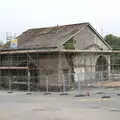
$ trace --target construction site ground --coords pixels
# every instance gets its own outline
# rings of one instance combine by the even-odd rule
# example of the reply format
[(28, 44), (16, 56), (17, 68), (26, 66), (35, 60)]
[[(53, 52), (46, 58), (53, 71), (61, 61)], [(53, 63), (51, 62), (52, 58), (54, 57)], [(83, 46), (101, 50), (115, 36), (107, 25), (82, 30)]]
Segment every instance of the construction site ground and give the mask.
[[(96, 88), (92, 89), (89, 89), (90, 96), (79, 97), (75, 97), (76, 94), (78, 94), (76, 91), (72, 92), (67, 92), (70, 94), (66, 95), (60, 95), (61, 92), (52, 93), (48, 95), (44, 95), (44, 93), (42, 92), (32, 92), (32, 95), (31, 93), (21, 92), (16, 91), (12, 93), (8, 93), (8, 91), (0, 91), (0, 120), (120, 120), (120, 95), (119, 97), (120, 89), (118, 88)], [(85, 89), (82, 93), (86, 93)], [(104, 98), (104, 96), (106, 96), (109, 98)]]
[(120, 87), (120, 81), (101, 81), (103, 82), (99, 82), (95, 85), (99, 86), (108, 87)]

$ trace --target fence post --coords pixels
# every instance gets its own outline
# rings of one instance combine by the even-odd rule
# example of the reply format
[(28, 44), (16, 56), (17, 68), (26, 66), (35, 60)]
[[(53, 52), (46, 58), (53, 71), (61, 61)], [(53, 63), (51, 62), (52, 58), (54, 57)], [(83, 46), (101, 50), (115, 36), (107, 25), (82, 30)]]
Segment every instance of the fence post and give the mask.
[(9, 81), (8, 82), (8, 88), (9, 86), (8, 90), (9, 89), (8, 93), (13, 93), (12, 90), (12, 77), (8, 77)]
[(67, 92), (66, 91), (66, 87), (65, 80), (62, 76), (63, 82), (63, 93)]
[(49, 92), (49, 86), (48, 75), (46, 75), (45, 83), (46, 89), (46, 93), (45, 91), (44, 95), (48, 95), (52, 93)]
[[(77, 73), (78, 85), (78, 93), (80, 94), (81, 91), (80, 86), (80, 79), (78, 74)], [(82, 79), (82, 76), (81, 77)]]
[(66, 81), (64, 77), (63, 76), (62, 74), (62, 85), (63, 89), (61, 94), (59, 95), (68, 95), (68, 93), (66, 91)]
[(27, 89), (29, 93), (30, 91), (30, 72), (28, 68), (28, 79), (27, 83), (28, 89)]
[(9, 83), (9, 91), (11, 91), (11, 87), (12, 83), (11, 78), (10, 76)]
[(46, 77), (46, 91), (48, 94), (48, 88), (49, 90), (48, 85), (48, 74)]

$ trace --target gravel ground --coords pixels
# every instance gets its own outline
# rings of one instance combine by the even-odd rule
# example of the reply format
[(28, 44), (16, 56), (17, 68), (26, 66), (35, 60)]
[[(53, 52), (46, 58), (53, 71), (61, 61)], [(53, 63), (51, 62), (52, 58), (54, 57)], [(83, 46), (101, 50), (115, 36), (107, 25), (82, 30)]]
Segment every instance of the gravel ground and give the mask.
[[(52, 93), (49, 95), (45, 95), (41, 92), (37, 93), (33, 93), (28, 95), (27, 96), (25, 92), (15, 92), (11, 93), (11, 94), (6, 91), (0, 91), (0, 120), (120, 120), (120, 96), (117, 95), (118, 92), (119, 94), (119, 90), (111, 89), (94, 89), (90, 91), (90, 96), (80, 97), (74, 97), (74, 93), (70, 93), (70, 94), (65, 96), (65, 95), (60, 96), (60, 93)], [(100, 97), (105, 95), (105, 96), (109, 96), (112, 98), (102, 98)]]

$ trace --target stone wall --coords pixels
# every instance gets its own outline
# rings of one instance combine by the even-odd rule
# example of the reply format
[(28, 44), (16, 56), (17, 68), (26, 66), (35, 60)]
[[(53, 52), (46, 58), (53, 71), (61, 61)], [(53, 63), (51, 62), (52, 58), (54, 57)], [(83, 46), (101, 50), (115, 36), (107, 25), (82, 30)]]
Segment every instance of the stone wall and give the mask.
[(76, 40), (76, 44), (75, 48), (81, 50), (86, 49), (101, 50), (106, 50), (111, 49), (107, 47), (103, 42), (94, 32), (95, 31), (92, 31), (90, 27), (86, 26), (88, 27), (84, 27), (74, 38)]
[[(96, 78), (96, 76), (97, 72), (106, 72), (108, 74), (108, 78), (109, 80), (110, 72), (110, 57), (109, 55), (105, 55), (89, 54), (83, 54), (79, 55), (76, 55), (74, 58), (74, 64), (75, 68), (74, 66), (75, 73), (77, 77), (74, 77), (76, 78), (76, 81), (78, 81), (77, 76), (78, 77), (80, 78), (78, 79), (82, 81), (87, 80), (93, 80), (93, 82)], [(101, 70), (102, 71), (96, 71), (96, 63), (98, 59), (101, 55), (102, 56), (106, 59), (107, 65), (107, 71)], [(101, 64), (98, 65), (101, 66)]]

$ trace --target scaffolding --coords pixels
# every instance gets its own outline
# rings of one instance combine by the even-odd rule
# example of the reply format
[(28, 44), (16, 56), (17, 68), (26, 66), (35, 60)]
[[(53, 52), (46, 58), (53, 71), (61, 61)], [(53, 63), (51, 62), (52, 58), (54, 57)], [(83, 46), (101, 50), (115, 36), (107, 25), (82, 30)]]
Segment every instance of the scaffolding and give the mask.
[(119, 62), (120, 58), (119, 53), (120, 55), (120, 51), (114, 51), (110, 50), (106, 51), (88, 50), (44, 50), (34, 49), (32, 50), (2, 50), (0, 53), (0, 89), (14, 90), (35, 91), (60, 91), (65, 93), (66, 91), (75, 89), (77, 88), (79, 92), (83, 89), (87, 89), (89, 87), (93, 86), (97, 86), (102, 82), (110, 81), (113, 80), (117, 81), (120, 77), (120, 66)]

